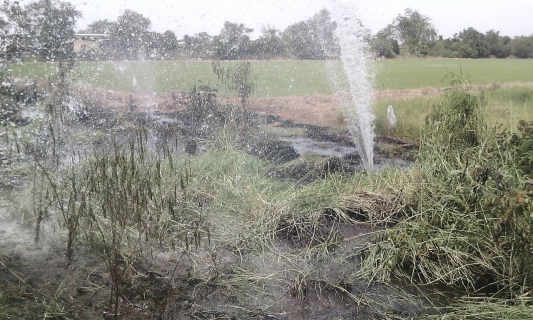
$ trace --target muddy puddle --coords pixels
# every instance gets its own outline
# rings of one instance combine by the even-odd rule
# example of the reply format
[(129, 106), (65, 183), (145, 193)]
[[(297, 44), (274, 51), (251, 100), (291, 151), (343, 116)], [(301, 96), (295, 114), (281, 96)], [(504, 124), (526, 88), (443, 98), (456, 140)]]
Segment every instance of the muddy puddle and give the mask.
[[(317, 138), (305, 136), (293, 136), (291, 137), (281, 137), (280, 140), (290, 143), (300, 155), (313, 154), (330, 157), (336, 157), (349, 160), (356, 170), (364, 170), (364, 169), (358, 156), (356, 146), (346, 141), (325, 141)], [(414, 162), (399, 158), (386, 158), (376, 153), (374, 160), (374, 170), (381, 170), (388, 167), (410, 168)]]
[(355, 146), (347, 145), (343, 143), (327, 141), (322, 141), (309, 137), (296, 136), (292, 137), (283, 137), (279, 139), (285, 141), (291, 143), (296, 150), (300, 155), (307, 154), (311, 153), (326, 156), (333, 156), (343, 158), (349, 155), (357, 153)]

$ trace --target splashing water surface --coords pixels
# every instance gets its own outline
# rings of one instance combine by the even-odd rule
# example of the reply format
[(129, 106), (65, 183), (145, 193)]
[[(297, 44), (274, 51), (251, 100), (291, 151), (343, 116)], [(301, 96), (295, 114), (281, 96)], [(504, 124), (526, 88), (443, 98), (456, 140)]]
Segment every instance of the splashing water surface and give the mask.
[[(332, 17), (337, 23), (336, 35), (338, 39), (341, 50), (341, 59), (343, 67), (348, 79), (350, 90), (350, 101), (343, 103), (345, 121), (347, 122), (349, 129), (362, 161), (367, 170), (373, 170), (373, 165), (374, 115), (371, 109), (372, 85), (371, 76), (368, 71), (366, 55), (368, 51), (367, 45), (364, 40), (365, 32), (365, 28), (359, 23), (356, 5), (350, 0), (331, 0), (332, 8)], [(333, 74), (330, 67), (332, 82), (339, 89), (337, 77)]]

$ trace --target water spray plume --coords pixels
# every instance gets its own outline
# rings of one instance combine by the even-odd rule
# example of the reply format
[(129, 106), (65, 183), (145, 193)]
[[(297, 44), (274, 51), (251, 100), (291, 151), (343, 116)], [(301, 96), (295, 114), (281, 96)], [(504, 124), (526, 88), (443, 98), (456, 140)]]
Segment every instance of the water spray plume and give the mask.
[(336, 35), (339, 41), (339, 45), (341, 49), (341, 61), (349, 82), (351, 103), (347, 103), (343, 104), (345, 121), (346, 121), (364, 166), (368, 170), (373, 170), (373, 165), (374, 115), (371, 109), (371, 99), (372, 95), (371, 76), (368, 71), (366, 55), (368, 51), (366, 42), (364, 41), (365, 29), (361, 24), (357, 18), (356, 4), (348, 0), (331, 0), (333, 18), (337, 24)]

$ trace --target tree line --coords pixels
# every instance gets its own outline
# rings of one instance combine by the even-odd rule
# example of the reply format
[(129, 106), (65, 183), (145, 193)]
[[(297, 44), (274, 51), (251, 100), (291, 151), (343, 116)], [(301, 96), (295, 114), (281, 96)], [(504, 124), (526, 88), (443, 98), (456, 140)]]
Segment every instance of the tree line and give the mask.
[(500, 35), (499, 31), (492, 30), (482, 33), (471, 27), (466, 28), (446, 39), (437, 34), (437, 30), (429, 18), (421, 14), (417, 10), (406, 9), (403, 15), (399, 14), (392, 23), (388, 25), (371, 38), (370, 43), (372, 51), (380, 57), (393, 58), (399, 55), (429, 56), (451, 58), (507, 58), (513, 56), (517, 58), (533, 58), (533, 34), (529, 36), (518, 36), (513, 38)]
[[(77, 53), (78, 58), (99, 60), (104, 59), (130, 60), (137, 59), (201, 59), (224, 60), (261, 59), (299, 59), (312, 60), (339, 59), (340, 49), (335, 34), (336, 24), (327, 10), (323, 9), (309, 19), (290, 25), (284, 30), (268, 27), (264, 28), (258, 38), (254, 40), (250, 37), (254, 30), (241, 23), (225, 22), (219, 34), (213, 35), (203, 32), (178, 39), (172, 30), (159, 33), (151, 30), (151, 21), (140, 13), (126, 9), (115, 21), (103, 20), (93, 21), (86, 29), (76, 32), (84, 34), (109, 34), (109, 40), (104, 42), (99, 50)], [(406, 9), (404, 13), (399, 15), (387, 26), (374, 35), (367, 28), (365, 38), (370, 50), (376, 57), (393, 58), (399, 55), (416, 56), (434, 56), (456, 58), (485, 58), (489, 57), (504, 58), (512, 56), (519, 58), (533, 58), (533, 35), (516, 37), (501, 36), (498, 31), (491, 30), (483, 34), (473, 28), (467, 28), (447, 39), (437, 35), (437, 30), (428, 17), (422, 15), (416, 10)], [(72, 4), (58, 0), (37, 0), (22, 7), (18, 2), (10, 3), (6, 0), (0, 8), (0, 46), (2, 59), (26, 60), (37, 58), (43, 61), (55, 61), (75, 56), (73, 49), (76, 22), (82, 15)]]
[(108, 41), (101, 42), (101, 49), (79, 53), (79, 57), (87, 59), (116, 59), (120, 60), (145, 59), (187, 58), (225, 60), (286, 58), (319, 60), (328, 58), (337, 59), (340, 52), (334, 34), (336, 23), (332, 21), (330, 13), (325, 8), (309, 19), (292, 25), (283, 31), (270, 27), (265, 28), (258, 39), (252, 40), (250, 35), (254, 30), (241, 23), (225, 22), (219, 34), (213, 36), (203, 32), (178, 39), (173, 31), (169, 30), (159, 33), (152, 30), (150, 19), (137, 12), (126, 10), (114, 21), (106, 20), (98, 20), (93, 22), (84, 30), (75, 31), (75, 24), (81, 13), (70, 3), (57, 0), (39, 0), (30, 3), (23, 7), (17, 2), (10, 4), (7, 0), (0, 8), (0, 31), (3, 36), (0, 42), (9, 59), (26, 60), (36, 58), (43, 61), (56, 61), (74, 56), (73, 43), (76, 34), (109, 34)]
[(226, 60), (289, 58), (318, 60), (328, 58), (338, 58), (340, 50), (335, 40), (334, 33), (337, 24), (331, 21), (331, 14), (325, 8), (308, 20), (291, 25), (284, 32), (272, 27), (265, 27), (258, 39), (252, 40), (250, 35), (254, 30), (241, 23), (225, 22), (219, 34), (212, 36), (205, 32), (198, 33), (194, 35), (185, 35), (182, 40), (178, 40), (174, 32), (168, 30), (161, 34), (150, 30), (150, 20), (138, 13), (127, 10), (116, 21), (100, 20), (93, 22), (82, 32), (89, 33), (109, 33), (111, 37), (111, 48), (107, 51), (115, 58), (133, 58), (140, 54), (149, 58), (186, 58)]

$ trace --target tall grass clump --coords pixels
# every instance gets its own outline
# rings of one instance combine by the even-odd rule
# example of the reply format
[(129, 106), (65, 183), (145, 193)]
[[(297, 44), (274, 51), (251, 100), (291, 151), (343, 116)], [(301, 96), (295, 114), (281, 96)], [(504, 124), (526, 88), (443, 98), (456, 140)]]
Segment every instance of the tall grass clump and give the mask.
[(73, 161), (54, 170), (44, 166), (40, 167), (38, 183), (33, 187), (39, 189), (42, 198), (39, 202), (38, 212), (44, 212), (43, 218), (56, 218), (65, 233), (65, 256), (69, 262), (79, 254), (93, 253), (102, 258), (109, 272), (111, 293), (109, 305), (114, 315), (118, 315), (120, 302), (119, 298), (124, 295), (123, 284), (129, 282), (136, 273), (132, 267), (146, 252), (147, 248), (165, 248), (184, 247), (187, 251), (191, 247), (197, 246), (202, 239), (210, 237), (208, 227), (201, 218), (201, 209), (194, 195), (186, 191), (191, 173), (186, 160), (178, 161), (172, 154), (166, 153), (162, 156), (147, 149), (146, 138), (142, 132), (134, 132), (120, 144), (115, 138), (111, 143), (111, 147), (95, 150), (93, 154), (82, 159), (80, 163)]
[(483, 93), (474, 93), (466, 83), (456, 76), (452, 76), (452, 87), (445, 92), (426, 120), (426, 127), (421, 135), (420, 152), (413, 174), (417, 176), (416, 189), (412, 195), (410, 208), (405, 217), (393, 227), (386, 230), (366, 250), (360, 274), (377, 281), (389, 281), (396, 276), (416, 284), (433, 288), (445, 286), (462, 297), (482, 293), (505, 299), (512, 299), (527, 294), (533, 287), (533, 217), (533, 188), (526, 172), (531, 150), (526, 156), (523, 152), (532, 141), (525, 135), (519, 136), (487, 130), (483, 117), (485, 101)]

